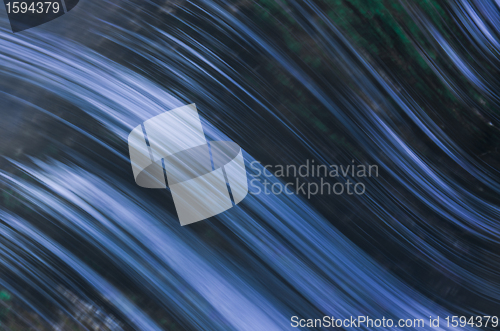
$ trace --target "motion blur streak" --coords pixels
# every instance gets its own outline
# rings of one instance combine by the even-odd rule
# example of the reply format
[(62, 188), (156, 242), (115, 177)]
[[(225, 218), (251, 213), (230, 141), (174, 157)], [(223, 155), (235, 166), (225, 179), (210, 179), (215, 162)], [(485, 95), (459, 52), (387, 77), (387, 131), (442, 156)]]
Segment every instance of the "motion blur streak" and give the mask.
[[(40, 316), (41, 323), (29, 322), (40, 331), (45, 323), (64, 331), (61, 314), (83, 329), (92, 329), (75, 311), (67, 292), (121, 320), (120, 328), (143, 330), (290, 330), (290, 318), (295, 315), (305, 318), (366, 316), (425, 320), (435, 316), (491, 314), (498, 311), (500, 296), (499, 222), (500, 176), (493, 160), (478, 157), (466, 144), (462, 128), (447, 128), (439, 121), (444, 111), (418, 92), (418, 85), (366, 50), (316, 1), (282, 1), (277, 5), (310, 47), (321, 51), (332, 76), (325, 78), (260, 27), (250, 15), (251, 1), (106, 1), (82, 0), (76, 10), (45, 26), (13, 35), (4, 16), (0, 33), (0, 99), (9, 113), (2, 125), (5, 148), (0, 177), (4, 201), (0, 210), (0, 285), (20, 301), (14, 313), (23, 318), (26, 309)], [(127, 136), (133, 128), (147, 119), (190, 102), (196, 102), (209, 140), (233, 140), (245, 150), (246, 165), (278, 150), (298, 164), (311, 154), (321, 164), (348, 164), (355, 159), (363, 159), (382, 168), (382, 177), (366, 179), (366, 194), (347, 198), (327, 197), (316, 205), (296, 195), (250, 195), (234, 208), (200, 224), (181, 228), (167, 192), (142, 190), (134, 184), (127, 152)], [(469, 109), (470, 122), (498, 132), (499, 78), (489, 72), (499, 67), (500, 8), (497, 1), (464, 1), (446, 3), (448, 20), (432, 19), (411, 1), (398, 2), (414, 28), (402, 28), (410, 40), (407, 44), (443, 91), (438, 92), (456, 98), (456, 107)], [(352, 148), (333, 147), (313, 129), (300, 125), (280, 98), (287, 98), (259, 68), (272, 65), (321, 108)], [(470, 49), (461, 43), (458, 33), (466, 36)], [(257, 54), (269, 63), (253, 63)], [(307, 101), (298, 101), (299, 106), (308, 109)], [(54, 147), (48, 154), (44, 144)]]

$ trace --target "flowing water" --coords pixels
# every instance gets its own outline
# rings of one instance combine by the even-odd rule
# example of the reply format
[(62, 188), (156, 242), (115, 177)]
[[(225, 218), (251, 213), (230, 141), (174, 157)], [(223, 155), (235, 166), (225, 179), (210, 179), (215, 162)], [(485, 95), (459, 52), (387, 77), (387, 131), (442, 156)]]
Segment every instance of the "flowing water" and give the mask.
[[(291, 330), (290, 317), (316, 318), (326, 315), (342, 318), (365, 315), (377, 318), (427, 319), (437, 316), (494, 314), (499, 309), (499, 182), (497, 141), (499, 120), (498, 77), (500, 42), (500, 2), (482, 0), (449, 2), (440, 26), (413, 2), (398, 2), (414, 26), (407, 45), (429, 71), (412, 70), (441, 86), (418, 86), (419, 79), (387, 65), (382, 52), (361, 48), (343, 26), (314, 1), (287, 1), (282, 5), (295, 35), (308, 47), (321, 55), (323, 72), (277, 39), (278, 31), (271, 31), (254, 19), (266, 1), (105, 1), (81, 0), (77, 8), (51, 23), (13, 35), (3, 13), (0, 34), (1, 140), (2, 152), (0, 179), (3, 199), (0, 210), (0, 286), (16, 300), (9, 312), (33, 327), (65, 330), (66, 324), (92, 330), (92, 324), (106, 324), (108, 329), (165, 330)], [(197, 104), (208, 140), (232, 140), (244, 149), (247, 166), (257, 159), (264, 164), (301, 164), (308, 158), (324, 164), (376, 163), (380, 170), (379, 178), (365, 178), (366, 194), (359, 196), (323, 196), (312, 199), (297, 195), (251, 194), (235, 207), (215, 217), (190, 226), (180, 227), (168, 190), (147, 190), (134, 185), (127, 148), (127, 136), (134, 127), (159, 113), (190, 103)], [(484, 136), (483, 140), (471, 141), (471, 133)], [(274, 184), (282, 179), (269, 177)]]

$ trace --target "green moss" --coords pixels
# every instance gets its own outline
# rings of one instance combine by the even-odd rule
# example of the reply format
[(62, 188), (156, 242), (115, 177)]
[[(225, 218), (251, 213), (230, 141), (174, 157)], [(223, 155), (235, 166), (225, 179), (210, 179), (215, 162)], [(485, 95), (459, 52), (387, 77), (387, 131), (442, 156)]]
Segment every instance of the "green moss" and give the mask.
[(3, 301), (10, 301), (12, 297), (11, 298), (11, 294), (7, 291), (5, 290), (1, 290), (0, 293), (0, 300)]

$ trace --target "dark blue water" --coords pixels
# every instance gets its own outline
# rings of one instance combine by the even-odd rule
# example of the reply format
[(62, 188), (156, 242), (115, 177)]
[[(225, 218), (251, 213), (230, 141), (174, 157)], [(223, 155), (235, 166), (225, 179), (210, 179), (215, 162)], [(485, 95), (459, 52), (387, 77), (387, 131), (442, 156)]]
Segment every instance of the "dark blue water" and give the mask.
[[(291, 17), (303, 40), (321, 51), (329, 75), (319, 72), (275, 39), (276, 33), (259, 25), (247, 5), (222, 1), (173, 1), (162, 12), (154, 1), (81, 1), (76, 9), (51, 23), (13, 35), (3, 13), (0, 34), (1, 138), (2, 154), (0, 185), (4, 193), (0, 213), (0, 286), (19, 301), (12, 309), (22, 316), (32, 310), (44, 324), (62, 328), (61, 315), (82, 324), (68, 293), (103, 310), (102, 315), (119, 319), (121, 327), (142, 330), (180, 329), (193, 330), (291, 330), (290, 317), (317, 318), (327, 315), (342, 318), (364, 315), (380, 318), (425, 319), (436, 316), (495, 314), (500, 297), (498, 244), (499, 234), (499, 176), (494, 134), (498, 129), (498, 76), (500, 3), (493, 1), (459, 1), (446, 4), (454, 23), (446, 36), (418, 7), (404, 1), (402, 6), (420, 30), (411, 46), (430, 70), (426, 74), (457, 100), (455, 106), (467, 112), (456, 123), (443, 121), (457, 109), (440, 109), (434, 95), (421, 95), (406, 75), (385, 65), (376, 53), (367, 53), (313, 1), (287, 1)], [(311, 158), (323, 164), (377, 163), (381, 176), (364, 180), (366, 192), (363, 196), (306, 198), (295, 195), (250, 195), (233, 209), (194, 226), (180, 227), (168, 191), (149, 191), (134, 184), (127, 151), (127, 136), (134, 127), (157, 114), (195, 101), (210, 140), (233, 140), (244, 149), (247, 164), (259, 159), (263, 164), (300, 164)], [(341, 148), (306, 120), (293, 112), (285, 98), (307, 113), (313, 102), (325, 125), (347, 143)], [(260, 69), (269, 65), (309, 97), (304, 100), (272, 83), (274, 78)], [(469, 144), (468, 133), (474, 130), (488, 141), (480, 146)], [(471, 128), (458, 126), (470, 115)]]

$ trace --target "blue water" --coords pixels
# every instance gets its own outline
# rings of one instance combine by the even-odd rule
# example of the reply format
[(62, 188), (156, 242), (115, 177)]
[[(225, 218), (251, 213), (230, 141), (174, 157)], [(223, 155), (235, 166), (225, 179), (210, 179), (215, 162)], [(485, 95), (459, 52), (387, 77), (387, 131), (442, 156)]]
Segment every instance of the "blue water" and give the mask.
[[(139, 330), (165, 330), (147, 306), (137, 303), (124, 289), (124, 278), (186, 330), (288, 330), (291, 316), (308, 318), (361, 316), (412, 319), (461, 314), (485, 314), (484, 307), (497, 307), (500, 297), (498, 252), (479, 244), (473, 248), (476, 260), (462, 248), (464, 244), (438, 226), (429, 231), (431, 217), (495, 248), (499, 237), (499, 171), (459, 145), (460, 130), (444, 130), (430, 114), (439, 111), (415, 98), (411, 86), (360, 49), (331, 21), (320, 25), (316, 18), (325, 14), (311, 1), (287, 1), (300, 9), (292, 15), (310, 39), (335, 63), (337, 79), (350, 78), (342, 88), (313, 74), (246, 16), (223, 1), (186, 1), (168, 17), (186, 29), (154, 23), (158, 13), (150, 2), (82, 0), (72, 12), (49, 24), (13, 35), (3, 13), (0, 34), (0, 99), (8, 106), (11, 131), (0, 135), (11, 146), (30, 144), (15, 134), (32, 115), (56, 122), (81, 138), (71, 147), (40, 121), (39, 130), (59, 151), (55, 154), (8, 155), (0, 172), (1, 188), (21, 205), (15, 208), (4, 202), (0, 209), (0, 267), (11, 275), (0, 280), (1, 286), (52, 326), (58, 319), (53, 310), (78, 320), (60, 289), (61, 284), (86, 302), (107, 305), (131, 328)], [(268, 82), (238, 56), (239, 48), (266, 56), (314, 98), (374, 164), (378, 164), (384, 175), (366, 181), (367, 193), (349, 200), (328, 200), (332, 209), (347, 207), (355, 214), (366, 241), (382, 237), (405, 253), (408, 260), (418, 260), (420, 270), (434, 272), (450, 282), (456, 282), (481, 299), (481, 303), (457, 304), (455, 298), (438, 292), (438, 301), (419, 288), (419, 279), (409, 274), (392, 272), (359, 243), (338, 229), (342, 215), (325, 217), (308, 199), (294, 195), (250, 195), (233, 209), (204, 222), (204, 229), (212, 231), (231, 248), (232, 254), (203, 240), (192, 227), (180, 227), (174, 210), (168, 207), (168, 192), (159, 192), (158, 200), (134, 184), (125, 142), (130, 131), (143, 121), (165, 111), (195, 101), (210, 140), (233, 140), (244, 148), (247, 165), (256, 159), (260, 149), (281, 148), (299, 163), (303, 157), (287, 139), (291, 136), (302, 150), (328, 165), (354, 158), (349, 149), (332, 156), (316, 145), (311, 132), (303, 132), (279, 113), (278, 91), (269, 85), (267, 96), (258, 92)], [(498, 124), (498, 81), (482, 65), (498, 68), (500, 3), (493, 1), (455, 1), (449, 6), (470, 42), (477, 47), (473, 56), (446, 37), (417, 9), (407, 4), (407, 10), (437, 55), (446, 58), (453, 71), (442, 67), (420, 48), (434, 75), (466, 106), (479, 109), (491, 127)], [(81, 258), (83, 246), (114, 264), (115, 278)], [(456, 76), (467, 79), (490, 106), (479, 105)], [(42, 90), (68, 107), (52, 108), (38, 95)], [(427, 155), (419, 146), (420, 141), (431, 141), (435, 150)], [(277, 132), (269, 132), (270, 120), (281, 125)], [(402, 130), (420, 129), (412, 139)], [(461, 173), (447, 173), (444, 161)], [(191, 14), (184, 8), (198, 8)], [(24, 82), (18, 88), (10, 82)], [(481, 54), (481, 64), (473, 58)], [(261, 137), (269, 137), (264, 147)]]

